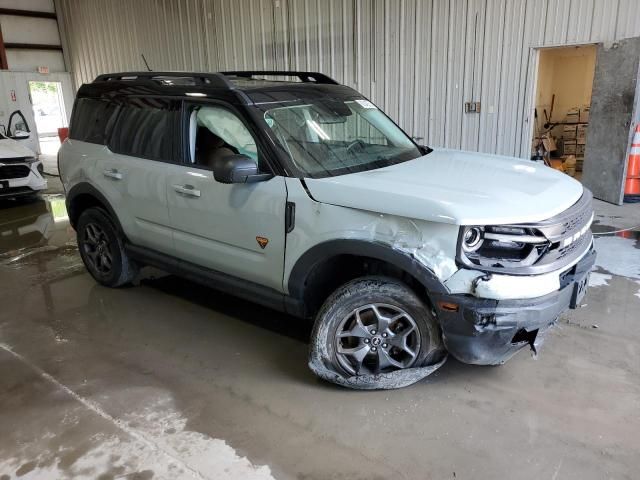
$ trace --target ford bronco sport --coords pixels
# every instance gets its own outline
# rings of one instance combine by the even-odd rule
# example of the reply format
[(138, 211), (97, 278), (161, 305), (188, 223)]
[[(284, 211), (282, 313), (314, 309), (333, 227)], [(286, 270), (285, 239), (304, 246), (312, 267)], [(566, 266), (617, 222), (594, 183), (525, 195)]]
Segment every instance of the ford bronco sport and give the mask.
[(590, 229), (592, 195), (578, 182), (558, 171), (521, 159), (419, 146), (363, 95), (317, 72), (215, 72), (211, 73), (141, 72), (104, 74), (79, 89), (72, 116), (70, 136), (60, 149), (59, 160), (70, 220), (76, 230), (80, 254), (90, 274), (101, 284), (114, 288), (132, 281), (141, 266), (152, 265), (301, 318), (314, 318), (309, 365), (321, 377), (343, 385), (359, 388), (391, 388), (409, 384), (441, 365), (448, 352), (461, 361), (476, 364), (501, 364), (527, 344), (535, 350), (561, 313), (580, 304), (595, 257)]

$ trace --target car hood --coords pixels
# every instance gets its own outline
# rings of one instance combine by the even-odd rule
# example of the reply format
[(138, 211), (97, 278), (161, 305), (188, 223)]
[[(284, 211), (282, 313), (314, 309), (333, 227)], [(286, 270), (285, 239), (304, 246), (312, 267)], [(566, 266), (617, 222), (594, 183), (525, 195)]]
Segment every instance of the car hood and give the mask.
[(22, 145), (18, 141), (11, 139), (6, 138), (4, 139), (0, 139), (0, 163), (3, 158), (13, 158), (32, 157), (36, 156), (34, 152), (30, 149)]
[(320, 202), (381, 213), (425, 220), (465, 225), (515, 224), (541, 221), (562, 212), (578, 201), (583, 193), (583, 187), (579, 182), (560, 172), (535, 162), (509, 157), (444, 149), (435, 149), (429, 154), (414, 160), (383, 168), (357, 173), (319, 179), (304, 179), (308, 189), (314, 199)]

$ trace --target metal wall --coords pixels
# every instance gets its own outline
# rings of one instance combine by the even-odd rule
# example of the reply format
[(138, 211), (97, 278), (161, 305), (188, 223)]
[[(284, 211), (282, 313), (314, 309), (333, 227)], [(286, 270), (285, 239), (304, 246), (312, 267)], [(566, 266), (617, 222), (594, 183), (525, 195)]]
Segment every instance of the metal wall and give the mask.
[[(77, 85), (92, 80), (97, 74), (112, 71), (143, 69), (142, 52), (153, 70), (296, 69), (321, 71), (363, 92), (411, 134), (429, 145), (528, 157), (537, 56), (535, 47), (611, 41), (640, 35), (640, 11), (638, 0), (176, 0), (55, 0), (67, 58)], [(464, 114), (464, 101), (481, 101), (481, 114)]]

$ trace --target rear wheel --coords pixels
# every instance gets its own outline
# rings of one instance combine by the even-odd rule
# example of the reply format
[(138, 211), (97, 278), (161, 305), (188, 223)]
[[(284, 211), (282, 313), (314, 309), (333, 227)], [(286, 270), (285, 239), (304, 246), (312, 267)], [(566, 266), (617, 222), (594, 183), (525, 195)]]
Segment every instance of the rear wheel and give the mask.
[(426, 366), (440, 359), (443, 352), (439, 327), (430, 309), (404, 284), (392, 278), (380, 277), (366, 277), (351, 281), (338, 289), (328, 298), (318, 313), (312, 335), (312, 354), (319, 354), (324, 365), (336, 373), (346, 377), (369, 375), (377, 375), (410, 368)]
[(80, 215), (77, 225), (77, 242), (81, 257), (87, 269), (96, 281), (106, 286), (117, 287), (130, 282), (134, 279), (137, 273), (137, 267), (129, 258), (124, 248), (124, 243), (113, 223), (106, 213), (101, 208), (89, 208)]

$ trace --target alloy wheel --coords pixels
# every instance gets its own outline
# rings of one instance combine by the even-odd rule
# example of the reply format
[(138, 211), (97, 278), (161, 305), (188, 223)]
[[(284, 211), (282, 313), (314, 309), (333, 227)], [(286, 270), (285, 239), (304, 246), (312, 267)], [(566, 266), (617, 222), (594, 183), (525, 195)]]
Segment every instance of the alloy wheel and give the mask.
[(337, 360), (344, 369), (353, 375), (376, 374), (387, 372), (392, 370), (408, 368), (413, 364), (418, 356), (421, 343), (419, 330), (414, 319), (406, 312), (399, 307), (387, 304), (367, 304), (352, 311), (341, 321), (336, 332), (336, 352)]
[(101, 226), (95, 223), (88, 223), (85, 228), (84, 233), (84, 241), (82, 246), (87, 260), (90, 265), (94, 270), (102, 275), (108, 275), (111, 271), (113, 263), (113, 255), (110, 247), (108, 238)]

